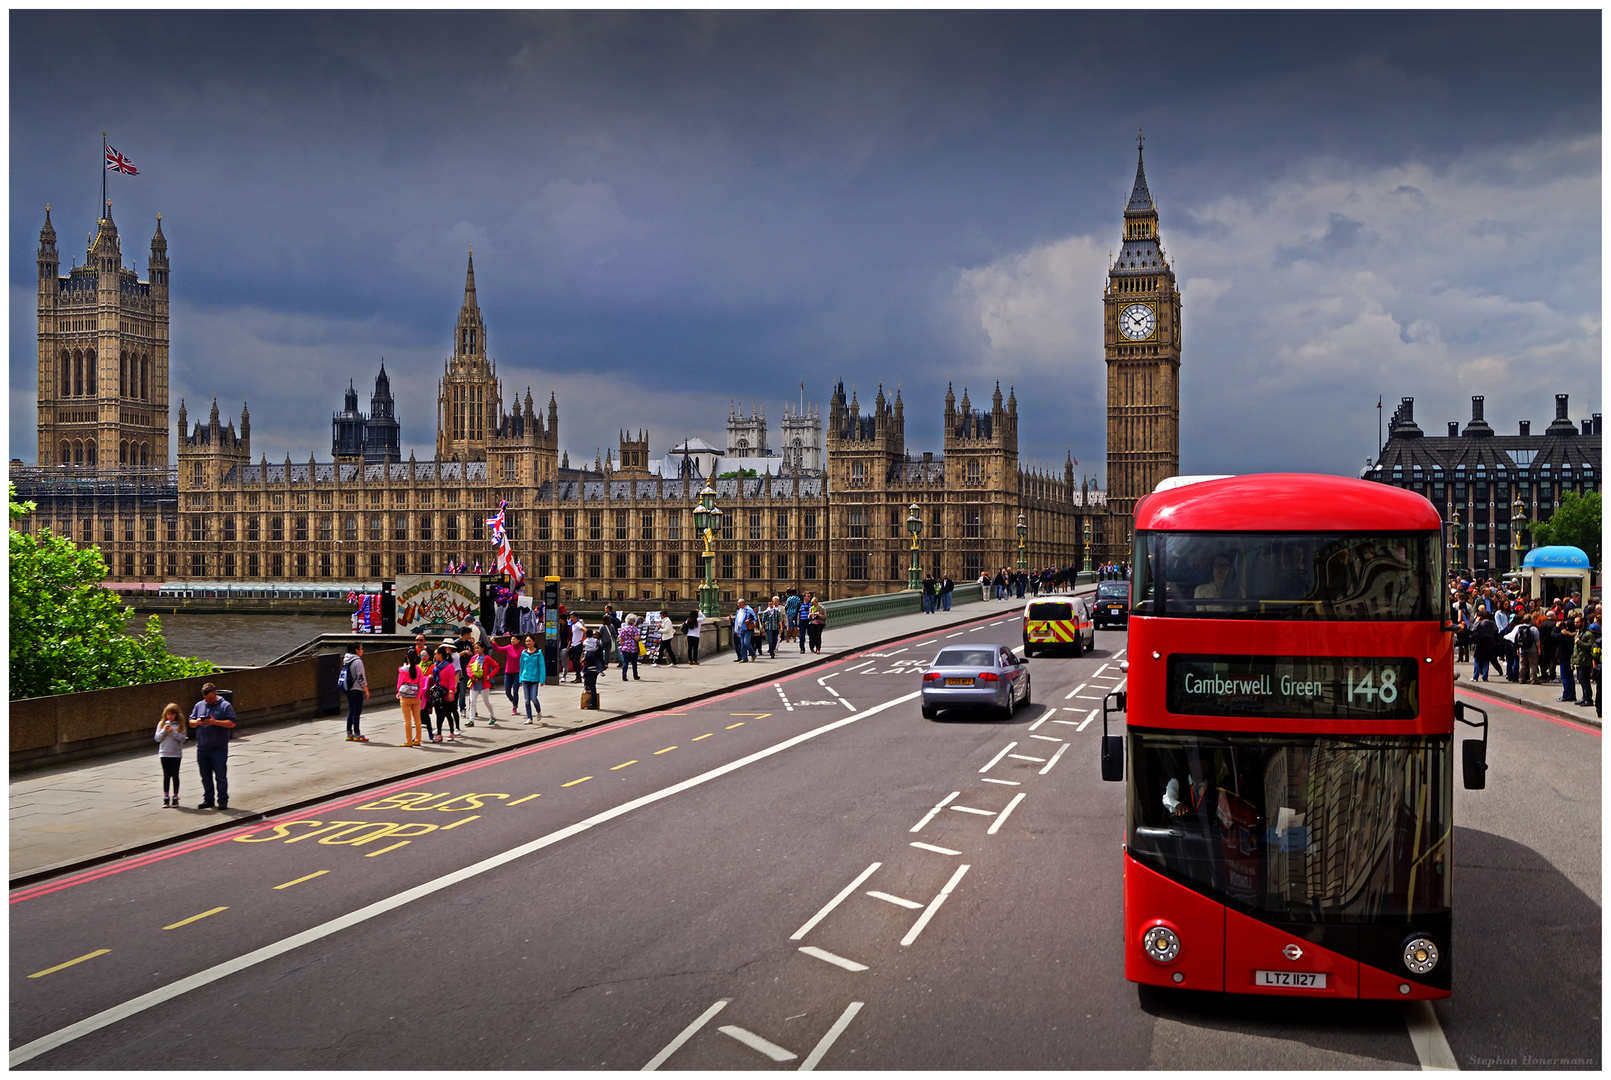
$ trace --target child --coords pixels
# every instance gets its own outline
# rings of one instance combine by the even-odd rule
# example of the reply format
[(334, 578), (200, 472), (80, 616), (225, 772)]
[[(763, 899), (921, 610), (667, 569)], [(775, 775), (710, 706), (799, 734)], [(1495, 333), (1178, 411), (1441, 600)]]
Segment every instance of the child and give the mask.
[[(165, 708), (156, 730), (155, 739), (159, 746), (158, 756), (163, 776), (163, 807), (179, 807), (179, 770), (186, 733), (186, 727), (181, 709), (177, 703), (169, 703)], [(168, 795), (171, 781), (172, 795)]]

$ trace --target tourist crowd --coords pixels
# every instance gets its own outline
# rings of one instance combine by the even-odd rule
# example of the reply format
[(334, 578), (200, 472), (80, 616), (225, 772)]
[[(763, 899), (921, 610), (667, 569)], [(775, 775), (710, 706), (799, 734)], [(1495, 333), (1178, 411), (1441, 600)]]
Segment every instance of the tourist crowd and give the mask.
[(1521, 595), (1510, 583), (1480, 578), (1474, 580), (1451, 573), (1449, 587), (1454, 619), (1457, 662), (1472, 662), (1472, 680), (1487, 682), (1494, 671), (1511, 683), (1561, 684), (1560, 700), (1601, 711), (1601, 603), (1585, 603), (1579, 592), (1547, 602)]

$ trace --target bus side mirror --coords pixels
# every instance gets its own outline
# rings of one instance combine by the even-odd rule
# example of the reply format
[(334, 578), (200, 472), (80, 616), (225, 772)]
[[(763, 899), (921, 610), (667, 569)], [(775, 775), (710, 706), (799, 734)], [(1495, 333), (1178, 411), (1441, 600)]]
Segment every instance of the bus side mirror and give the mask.
[(1486, 754), (1486, 740), (1469, 739), (1462, 742), (1462, 766), (1464, 787), (1469, 790), (1485, 790)]
[(1123, 735), (1111, 734), (1102, 736), (1101, 753), (1102, 780), (1110, 782), (1124, 780), (1123, 743)]

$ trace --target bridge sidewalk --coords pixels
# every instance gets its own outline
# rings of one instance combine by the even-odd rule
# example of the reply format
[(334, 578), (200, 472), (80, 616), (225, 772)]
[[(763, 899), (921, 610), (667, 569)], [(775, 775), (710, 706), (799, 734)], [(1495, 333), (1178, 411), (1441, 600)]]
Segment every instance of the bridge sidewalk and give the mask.
[[(370, 743), (346, 743), (344, 715), (260, 730), (236, 729), (229, 761), (230, 806), (227, 811), (197, 809), (201, 794), (192, 745), (187, 745), (181, 770), (182, 808), (163, 808), (156, 748), (24, 773), (10, 781), (10, 880), (12, 885), (115, 858), (186, 837), (226, 829), (377, 784), (404, 779), (633, 715), (681, 706), (731, 689), (756, 684), (924, 630), (1017, 615), (1022, 601), (960, 603), (948, 613), (900, 615), (826, 630), (821, 656), (780, 643), (778, 657), (740, 666), (726, 653), (695, 666), (641, 668), (641, 681), (620, 682), (618, 667), (600, 677), (601, 710), (580, 710), (580, 688), (570, 683), (542, 688), (543, 723), (529, 727), (511, 715), (501, 687), (491, 693), (499, 724), (488, 728), (484, 717), (462, 731), (463, 741), (403, 748), (401, 710), (395, 703), (364, 710), (363, 727)], [(391, 673), (374, 673), (377, 682)]]
[[(1457, 693), (1463, 692), (1474, 697), (1486, 697), (1596, 728), (1602, 727), (1601, 718), (1593, 708), (1561, 701), (1562, 687), (1559, 682), (1537, 684), (1509, 683), (1501, 675), (1490, 677), (1490, 681), (1473, 682), (1470, 677), (1470, 664), (1458, 664), (1455, 686)], [(1581, 699), (1581, 687), (1577, 691)]]

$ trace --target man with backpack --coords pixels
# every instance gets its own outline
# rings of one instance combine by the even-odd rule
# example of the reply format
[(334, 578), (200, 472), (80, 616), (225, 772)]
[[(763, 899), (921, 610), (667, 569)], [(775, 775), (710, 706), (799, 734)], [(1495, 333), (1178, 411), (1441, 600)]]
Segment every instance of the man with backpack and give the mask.
[(1515, 633), (1515, 645), (1519, 658), (1519, 676), (1521, 684), (1529, 684), (1534, 682), (1541, 638), (1538, 628), (1527, 620), (1522, 620)]
[(364, 646), (358, 643), (342, 656), (342, 666), (337, 685), (346, 695), (348, 706), (346, 741), (369, 742), (362, 734), (360, 728), (360, 716), (364, 705), (370, 694), (362, 658)]

